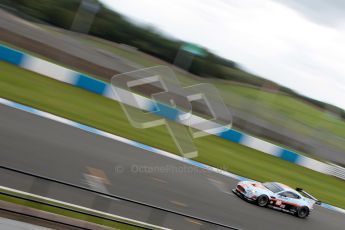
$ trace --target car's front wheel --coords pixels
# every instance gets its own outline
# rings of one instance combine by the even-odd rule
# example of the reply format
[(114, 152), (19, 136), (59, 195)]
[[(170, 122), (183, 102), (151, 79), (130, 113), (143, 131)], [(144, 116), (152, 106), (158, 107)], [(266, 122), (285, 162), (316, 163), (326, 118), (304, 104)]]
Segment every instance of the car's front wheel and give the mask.
[(309, 208), (305, 206), (301, 206), (303, 207), (300, 207), (297, 209), (296, 216), (300, 218), (306, 218), (309, 214)]
[(266, 207), (268, 205), (269, 201), (269, 200), (268, 196), (264, 195), (262, 195), (257, 198), (257, 202), (258, 206), (262, 207)]

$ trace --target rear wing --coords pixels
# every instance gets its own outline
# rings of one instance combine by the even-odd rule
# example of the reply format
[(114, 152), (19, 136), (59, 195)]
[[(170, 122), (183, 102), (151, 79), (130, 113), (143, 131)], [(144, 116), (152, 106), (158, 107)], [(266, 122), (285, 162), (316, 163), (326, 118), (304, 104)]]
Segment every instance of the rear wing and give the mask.
[(320, 205), (321, 205), (321, 201), (320, 201), (316, 198), (302, 189), (303, 188), (296, 188), (296, 192), (297, 191), (307, 198), (312, 200), (315, 201), (315, 204)]

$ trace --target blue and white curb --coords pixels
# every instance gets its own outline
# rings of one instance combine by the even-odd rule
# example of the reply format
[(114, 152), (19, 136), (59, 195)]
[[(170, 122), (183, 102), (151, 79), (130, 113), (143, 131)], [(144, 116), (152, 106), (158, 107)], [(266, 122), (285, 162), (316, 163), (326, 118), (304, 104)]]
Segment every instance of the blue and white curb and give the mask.
[(329, 209), (340, 213), (345, 214), (345, 209), (344, 209), (330, 205), (325, 203), (321, 203), (321, 206), (327, 209)]
[[(122, 137), (100, 130), (89, 126), (60, 117), (40, 110), (11, 101), (1, 98), (0, 99), (0, 104), (1, 104), (33, 114), (42, 117), (80, 129), (88, 132), (108, 138), (139, 148), (143, 149), (149, 152), (154, 153), (191, 165), (201, 169), (207, 170), (231, 178), (241, 181), (242, 180), (253, 180), (248, 178), (237, 175), (205, 164), (185, 158), (163, 150), (138, 142)], [(321, 206), (328, 209), (345, 214), (345, 210), (341, 208), (324, 203), (322, 203)]]
[[(0, 61), (4, 61), (21, 67), (48, 77), (89, 91), (117, 101), (119, 101), (119, 99), (112, 90), (111, 85), (105, 82), (98, 80), (86, 75), (55, 64), (11, 48), (4, 45), (0, 45)], [(207, 131), (210, 134), (215, 135), (229, 141), (243, 145), (256, 150), (279, 158), (321, 173), (338, 177), (338, 178), (345, 179), (345, 169), (339, 168), (301, 155), (293, 151), (289, 150), (252, 136), (232, 129), (224, 129), (217, 133), (211, 132), (211, 130)], [(170, 119), (171, 110), (177, 111), (173, 114), (178, 114), (178, 110), (165, 106), (160, 106), (160, 111), (152, 111), (155, 106), (155, 102), (149, 99), (139, 95), (134, 95), (137, 103), (133, 105), (132, 101), (122, 101), (120, 102), (136, 107), (140, 106), (140, 109), (152, 112)], [(193, 115), (188, 124), (184, 123), (179, 120), (175, 120), (175, 121), (194, 128), (198, 127), (198, 123), (205, 121), (203, 118)], [(220, 127), (216, 123), (214, 127)]]

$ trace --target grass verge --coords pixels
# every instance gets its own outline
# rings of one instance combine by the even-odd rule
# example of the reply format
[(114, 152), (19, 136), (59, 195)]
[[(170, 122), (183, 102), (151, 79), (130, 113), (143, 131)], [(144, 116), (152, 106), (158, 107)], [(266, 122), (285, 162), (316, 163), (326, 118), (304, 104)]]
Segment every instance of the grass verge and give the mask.
[[(0, 62), (0, 97), (15, 101), (42, 110), (118, 135), (175, 153), (179, 153), (173, 141), (166, 128), (162, 126), (148, 129), (139, 130), (131, 127), (118, 102), (103, 97), (86, 91), (39, 75), (16, 67), (6, 63)], [(343, 195), (345, 190), (345, 182), (339, 179), (329, 176), (301, 167), (280, 159), (231, 142), (222, 139), (214, 136), (209, 136), (201, 138), (195, 139), (195, 144), (199, 152), (199, 156), (194, 160), (230, 171), (234, 173), (260, 181), (279, 181), (287, 184), (293, 187), (301, 187), (308, 191), (321, 200), (330, 204), (345, 208), (345, 199)]]
[(72, 218), (89, 222), (118, 229), (125, 230), (139, 230), (144, 228), (137, 227), (122, 223), (105, 219), (88, 215), (63, 209), (63, 208), (54, 207), (49, 205), (50, 204), (43, 204), (32, 201), (30, 201), (23, 199), (3, 194), (0, 194), (0, 200), (28, 207), (56, 214)]

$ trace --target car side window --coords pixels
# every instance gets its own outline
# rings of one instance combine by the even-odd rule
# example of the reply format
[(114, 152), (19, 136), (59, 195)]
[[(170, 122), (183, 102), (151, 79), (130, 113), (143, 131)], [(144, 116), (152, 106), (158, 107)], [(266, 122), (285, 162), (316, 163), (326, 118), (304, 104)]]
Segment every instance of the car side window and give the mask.
[(277, 195), (279, 195), (285, 197), (287, 197), (287, 192), (282, 192)]
[(292, 192), (290, 192), (291, 196), (291, 198), (298, 199), (300, 199), (300, 196)]
[(280, 195), (284, 197), (292, 198), (296, 199), (300, 199), (300, 196), (292, 192), (283, 192), (278, 195)]

